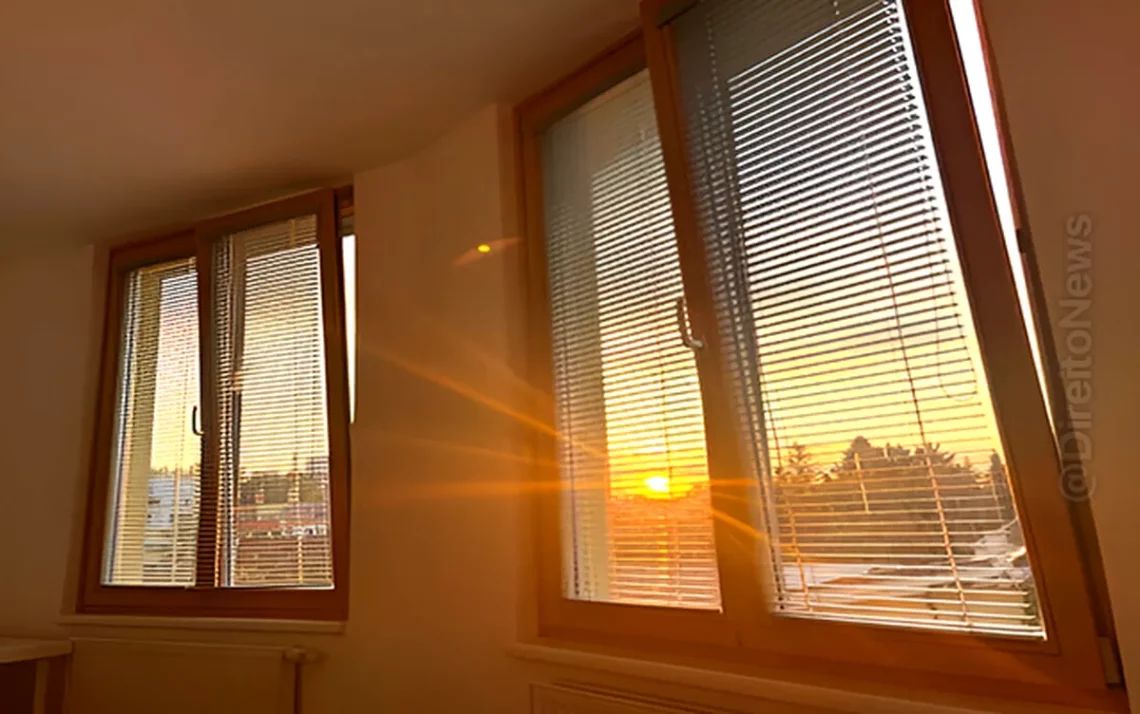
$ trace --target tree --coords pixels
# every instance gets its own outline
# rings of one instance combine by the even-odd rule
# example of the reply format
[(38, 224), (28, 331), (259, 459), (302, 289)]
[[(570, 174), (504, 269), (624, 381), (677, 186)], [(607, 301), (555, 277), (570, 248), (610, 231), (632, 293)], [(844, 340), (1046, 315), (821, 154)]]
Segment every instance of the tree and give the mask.
[[(973, 543), (980, 533), (996, 530), (1009, 520), (1001, 515), (1000, 500), (994, 497), (990, 474), (983, 474), (936, 443), (929, 443), (910, 449), (898, 444), (875, 445), (861, 435), (854, 438), (830, 473), (834, 481), (819, 484), (811, 495), (788, 494), (791, 508), (807, 513), (828, 513), (828, 523), (835, 523), (835, 531), (826, 535), (831, 544), (842, 544), (850, 534), (865, 532), (885, 533), (883, 553), (911, 556), (920, 554), (935, 555), (947, 536), (953, 544)], [(850, 535), (853, 546), (864, 536)]]
[(993, 451), (990, 458), (989, 476), (992, 490), (997, 507), (1003, 522), (1008, 523), (1016, 519), (1017, 515), (1011, 486), (1006, 469), (999, 455)]
[(808, 485), (815, 482), (820, 475), (810, 455), (802, 444), (797, 442), (792, 444), (790, 453), (787, 457), (786, 463), (778, 467), (775, 473), (777, 482), (783, 485)]
[(326, 476), (323, 474), (305, 472), (300, 474), (299, 493), (299, 501), (302, 503), (324, 503), (326, 500)]

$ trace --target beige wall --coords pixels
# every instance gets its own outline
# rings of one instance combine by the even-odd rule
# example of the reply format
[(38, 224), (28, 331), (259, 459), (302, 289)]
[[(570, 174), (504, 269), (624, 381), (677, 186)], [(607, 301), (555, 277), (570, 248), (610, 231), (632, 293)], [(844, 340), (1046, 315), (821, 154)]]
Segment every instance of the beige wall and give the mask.
[[(457, 267), (454, 260), (474, 246), (517, 234), (503, 189), (503, 110), (490, 106), (415, 156), (356, 176), (359, 288), (358, 410), (353, 432), (351, 615), (344, 635), (133, 630), (58, 624), (84, 461), (93, 371), (91, 330), (98, 271), (90, 247), (35, 254), (0, 265), (0, 453), (4, 455), (0, 505), (0, 632), (309, 645), (325, 653), (305, 679), (305, 712), (522, 712), (527, 710), (527, 682), (552, 678), (592, 679), (628, 687), (650, 686), (637, 680), (525, 663), (506, 654), (516, 637), (522, 518), (512, 490), (522, 473), (517, 421), (507, 413), (522, 389), (508, 366), (521, 315), (511, 251)], [(1140, 282), (1130, 274), (1137, 257), (1137, 143), (1136, 50), (1122, 51), (1138, 34), (1136, 9), (1125, 0), (1089, 0), (1077, 16), (1068, 0), (987, 0), (985, 6), (997, 52), (1038, 250), (1054, 304), (1063, 290), (1065, 219), (1071, 213), (1088, 212), (1094, 219), (1096, 301), (1095, 506), (1127, 665), (1134, 681), (1140, 681), (1140, 609), (1128, 597), (1140, 584), (1128, 553), (1138, 551), (1134, 509), (1140, 500), (1130, 449), (1138, 383), (1130, 371), (1138, 356), (1132, 311), (1140, 301)], [(809, 711), (802, 707), (723, 698), (716, 703), (757, 711)], [(674, 686), (671, 695), (711, 699)]]
[[(1061, 0), (985, 0), (983, 7), (995, 53), (1032, 234), (1061, 358), (1066, 355), (1064, 317), (1069, 311), (1060, 304), (1066, 298), (1067, 220), (1085, 213), (1092, 220), (1092, 386), (1091, 473), (1096, 481), (1093, 504), (1128, 680), (1140, 691), (1140, 568), (1134, 558), (1140, 551), (1140, 525), (1136, 511), (1140, 501), (1140, 480), (1136, 466), (1136, 429), (1140, 421), (1140, 275), (1140, 200), (1140, 136), (1140, 92), (1136, 81), (1140, 68), (1140, 5), (1130, 0), (1087, 0), (1078, 4)], [(1134, 690), (1133, 706), (1140, 709), (1140, 699)]]
[(28, 255), (0, 265), (0, 450), (3, 475), (0, 479), (0, 625), (44, 627), (56, 622), (64, 585), (78, 475), (82, 470), (87, 393), (89, 332), (94, 288), (92, 280), (94, 249), (87, 247)]
[[(504, 115), (493, 105), (412, 158), (355, 176), (358, 271), (358, 405), (353, 432), (351, 615), (344, 635), (202, 633), (58, 625), (84, 461), (84, 435), (91, 406), (91, 305), (98, 290), (94, 249), (86, 248), (36, 255), (0, 266), (0, 334), (4, 334), (0, 445), (6, 477), (0, 496), (0, 632), (161, 640), (200, 639), (307, 645), (322, 651), (324, 661), (309, 668), (305, 683), (306, 711), (451, 711), (462, 701), (467, 711), (523, 712), (529, 697), (518, 663), (506, 655), (516, 628), (519, 506), (512, 495), (523, 462), (514, 444), (515, 422), (492, 405), (510, 400), (506, 321), (519, 304), (509, 297), (511, 254), (456, 267), (455, 259), (478, 245), (504, 236), (499, 156)], [(83, 688), (123, 684), (85, 676)]]
[(355, 176), (359, 295), (358, 406), (353, 430), (352, 583), (348, 632), (313, 685), (315, 711), (341, 711), (347, 701), (360, 710), (447, 711), (449, 702), (468, 701), (486, 711), (522, 711), (526, 691), (501, 684), (517, 677), (504, 649), (514, 638), (519, 510), (508, 488), (519, 479), (520, 463), (512, 446), (513, 422), (484, 402), (507, 402), (507, 285), (513, 284), (504, 259), (489, 259), (457, 267), (453, 261), (477, 245), (497, 240), (503, 233), (500, 203), (498, 110), (492, 106), (414, 158)]

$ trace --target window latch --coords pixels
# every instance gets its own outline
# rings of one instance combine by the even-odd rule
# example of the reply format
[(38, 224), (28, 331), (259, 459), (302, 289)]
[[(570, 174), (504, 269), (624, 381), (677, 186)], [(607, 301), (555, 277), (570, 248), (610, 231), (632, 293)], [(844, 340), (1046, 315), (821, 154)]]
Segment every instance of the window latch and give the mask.
[(688, 348), (695, 351), (704, 347), (704, 342), (691, 334), (688, 324), (685, 298), (682, 296), (676, 299), (676, 311), (679, 333), (683, 344)]

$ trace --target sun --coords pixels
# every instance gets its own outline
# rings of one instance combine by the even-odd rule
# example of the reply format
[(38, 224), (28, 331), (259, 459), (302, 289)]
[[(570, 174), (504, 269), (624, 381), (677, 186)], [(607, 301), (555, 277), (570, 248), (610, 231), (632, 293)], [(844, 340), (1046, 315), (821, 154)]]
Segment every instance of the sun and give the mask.
[(656, 495), (666, 495), (670, 494), (671, 488), (670, 477), (662, 475), (654, 475), (644, 478), (644, 484), (650, 493)]

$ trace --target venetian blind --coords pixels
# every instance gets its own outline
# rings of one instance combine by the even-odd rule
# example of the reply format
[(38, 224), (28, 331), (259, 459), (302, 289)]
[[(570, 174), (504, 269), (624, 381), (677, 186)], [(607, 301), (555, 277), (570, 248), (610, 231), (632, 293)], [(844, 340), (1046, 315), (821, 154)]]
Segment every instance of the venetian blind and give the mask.
[(576, 599), (714, 609), (721, 606), (711, 518), (701, 399), (694, 356), (678, 339), (676, 308), (682, 285), (648, 74), (642, 70), (550, 126), (542, 138), (544, 212), (552, 329), (558, 460), (562, 484), (564, 593)]
[(200, 489), (201, 444), (192, 424), (199, 401), (199, 374), (197, 274), (193, 257), (133, 270), (126, 276), (122, 314), (108, 516), (103, 563), (103, 583), (118, 585), (186, 586), (194, 584)]
[(1044, 630), (951, 230), (902, 8), (897, 0), (705, 0), (673, 20), (681, 100), (687, 127), (688, 158), (741, 432), (763, 494), (779, 614), (926, 628), (1044, 637)]
[(329, 502), (329, 442), (321, 288), (316, 216), (311, 215), (261, 226), (226, 236), (216, 242), (213, 254), (212, 323), (219, 421), (219, 581), (222, 586), (331, 587), (333, 583)]

